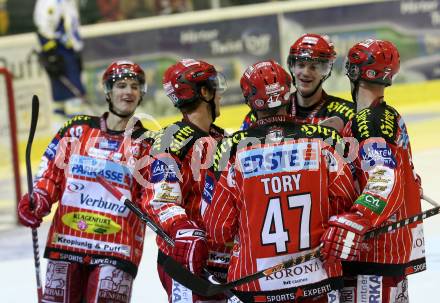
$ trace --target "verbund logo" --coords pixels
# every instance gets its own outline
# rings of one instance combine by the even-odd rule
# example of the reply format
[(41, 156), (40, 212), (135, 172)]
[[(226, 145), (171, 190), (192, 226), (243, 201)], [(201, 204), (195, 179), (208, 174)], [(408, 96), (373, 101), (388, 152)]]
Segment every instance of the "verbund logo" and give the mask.
[(85, 185), (81, 183), (71, 182), (69, 182), (66, 187), (66, 190), (71, 193), (78, 193), (82, 192), (85, 188)]
[(125, 214), (127, 211), (127, 207), (118, 203), (108, 201), (102, 197), (97, 198), (93, 196), (91, 196), (87, 194), (81, 194), (80, 199), (80, 205), (85, 205), (91, 207), (96, 210), (103, 211), (110, 213), (121, 214)]

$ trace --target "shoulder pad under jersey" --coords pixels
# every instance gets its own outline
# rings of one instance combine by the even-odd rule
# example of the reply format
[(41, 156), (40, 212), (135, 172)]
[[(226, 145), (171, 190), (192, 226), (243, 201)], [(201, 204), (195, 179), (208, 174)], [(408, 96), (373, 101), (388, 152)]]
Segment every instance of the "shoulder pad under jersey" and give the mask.
[(153, 155), (164, 152), (172, 154), (176, 156), (180, 159), (183, 159), (191, 149), (196, 141), (200, 138), (209, 136), (208, 134), (202, 131), (188, 123), (181, 121), (170, 125), (152, 135), (153, 136), (151, 154)]
[(380, 137), (385, 139), (389, 143), (395, 144), (398, 127), (398, 119), (399, 115), (395, 109), (389, 106), (384, 101), (377, 105), (377, 106), (366, 108), (357, 113), (352, 122), (352, 132), (354, 137), (360, 142), (372, 137)]
[(337, 116), (341, 118), (344, 122), (344, 125), (354, 117), (356, 113), (355, 110), (355, 103), (351, 101), (340, 98), (335, 96), (327, 95), (326, 103), (324, 107), (327, 113), (325, 114), (329, 117), (333, 116)]
[(231, 156), (235, 154), (237, 147), (241, 140), (242, 140), (248, 136), (248, 131), (238, 131), (233, 134), (224, 138), (217, 146), (214, 157), (213, 162), (212, 168), (214, 173), (221, 172), (226, 166)]
[(64, 136), (68, 130), (74, 126), (79, 125), (85, 125), (92, 128), (99, 128), (100, 126), (100, 118), (95, 116), (82, 115), (78, 115), (65, 122), (64, 124), (58, 132), (59, 136)]
[(134, 130), (131, 135), (132, 139), (136, 140), (137, 139), (142, 139), (144, 135), (151, 131), (146, 128), (140, 123)]
[(338, 144), (344, 144), (344, 141), (342, 137), (335, 129), (328, 127), (320, 125), (305, 123), (307, 124), (303, 124), (299, 127), (302, 138), (316, 138), (324, 140), (328, 144), (334, 147)]

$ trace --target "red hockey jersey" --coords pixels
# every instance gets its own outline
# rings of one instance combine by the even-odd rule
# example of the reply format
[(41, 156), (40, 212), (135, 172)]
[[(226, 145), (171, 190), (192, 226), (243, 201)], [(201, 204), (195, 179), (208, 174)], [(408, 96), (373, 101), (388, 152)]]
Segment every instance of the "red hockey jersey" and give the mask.
[[(235, 241), (228, 274), (228, 280), (234, 280), (274, 265), (289, 257), (305, 254), (320, 244), (320, 238), (328, 226), (327, 222), (330, 217), (351, 207), (356, 195), (350, 169), (335, 152), (333, 147), (327, 142), (340, 142), (341, 137), (333, 129), (309, 124), (300, 125), (292, 123), (287, 117), (278, 116), (268, 119), (258, 120), (254, 127), (236, 133), (226, 140), (217, 149), (212, 174), (207, 175), (207, 182), (212, 191), (212, 199), (205, 215), (205, 221), (208, 234), (218, 244)], [(330, 291), (341, 286), (337, 277), (342, 274), (335, 266), (327, 274), (318, 258), (312, 260), (239, 287), (239, 292), (252, 292), (255, 296), (266, 295), (270, 292), (291, 298), (298, 295), (309, 296)]]
[(59, 201), (49, 232), (45, 253), (45, 258), (90, 264), (110, 264), (120, 268), (135, 276), (142, 255), (145, 226), (134, 214), (96, 181), (96, 176), (101, 175), (133, 202), (140, 198), (141, 188), (133, 176), (133, 172), (139, 169), (137, 160), (148, 154), (149, 145), (144, 141), (135, 140), (136, 136), (145, 131), (140, 124), (136, 125), (131, 135), (124, 136), (124, 132), (115, 132), (107, 129), (104, 117), (78, 116), (67, 122), (50, 143), (44, 154), (34, 186), (36, 190), (48, 193), (51, 204)]
[[(359, 153), (355, 162), (356, 174), (361, 190), (361, 194), (355, 202), (353, 211), (359, 211), (367, 216), (372, 222), (374, 227), (406, 218), (421, 212), (420, 191), (420, 181), (414, 170), (409, 139), (405, 124), (402, 118), (395, 109), (383, 102), (379, 102), (359, 112), (344, 130), (344, 137), (354, 137), (359, 143), (359, 148), (352, 146)], [(421, 221), (369, 240), (363, 244), (359, 261), (354, 263), (349, 262), (343, 272), (351, 274), (401, 275), (425, 270), (423, 226)]]
[[(182, 121), (170, 125), (156, 135), (153, 141), (150, 155), (153, 159), (146, 167), (144, 178), (150, 183), (146, 188), (140, 207), (169, 234), (171, 226), (179, 220), (193, 220), (199, 227), (204, 228), (202, 217), (201, 199), (204, 188), (206, 171), (212, 162), (212, 157), (217, 140), (223, 137), (223, 130), (215, 126), (211, 128), (210, 133), (206, 133), (187, 121)], [(172, 250), (162, 238), (157, 237), (157, 243), (160, 250), (168, 255)]]

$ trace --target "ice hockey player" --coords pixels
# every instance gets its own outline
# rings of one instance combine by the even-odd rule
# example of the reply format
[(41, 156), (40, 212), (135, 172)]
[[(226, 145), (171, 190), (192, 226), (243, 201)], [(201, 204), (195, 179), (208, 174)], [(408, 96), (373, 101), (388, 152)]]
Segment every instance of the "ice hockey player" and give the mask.
[[(218, 244), (234, 242), (228, 274), (228, 281), (235, 280), (272, 266), (289, 257), (302, 255), (319, 246), (330, 216), (351, 206), (356, 194), (350, 169), (335, 151), (334, 146), (341, 143), (341, 138), (334, 129), (316, 125), (295, 123), (288, 113), (291, 77), (277, 62), (271, 60), (258, 62), (246, 69), (240, 83), (246, 102), (256, 114), (257, 119), (247, 130), (234, 133), (218, 147), (212, 168), (206, 178), (206, 188), (212, 188), (212, 200), (206, 210), (204, 218), (208, 235)], [(273, 274), (269, 277), (239, 286), (233, 292), (244, 302), (337, 302), (338, 294), (336, 290), (342, 287), (342, 266), (334, 263), (326, 267), (318, 258)]]
[(420, 191), (420, 180), (415, 173), (412, 161), (409, 139), (405, 124), (398, 112), (384, 101), (385, 88), (390, 86), (400, 67), (399, 51), (390, 41), (369, 39), (355, 44), (349, 51), (346, 63), (346, 73), (351, 83), (352, 95), (357, 107), (357, 114), (344, 130), (344, 136), (353, 137), (359, 142), (358, 158), (355, 162), (357, 178), (360, 184), (361, 194), (354, 203), (351, 211), (330, 219), (330, 226), (323, 238), (325, 245), (322, 251), (327, 261), (342, 259), (353, 262), (344, 263), (344, 273), (347, 277), (346, 286), (342, 292), (342, 302), (374, 302), (395, 303), (408, 302), (407, 275), (425, 269), (423, 227), (421, 222), (414, 223), (397, 230), (362, 242), (362, 237), (366, 230), (403, 219), (421, 212)]
[(34, 14), (34, 22), (37, 29), (37, 34), (41, 47), (39, 58), (48, 75), (50, 80), (52, 93), (55, 124), (59, 124), (63, 123), (70, 117), (77, 114), (84, 114), (83, 99), (85, 95), (85, 88), (81, 80), (82, 62), (81, 52), (83, 48), (83, 42), (79, 31), (80, 23), (77, 1), (73, 0), (37, 0), (35, 5)]
[[(304, 34), (292, 44), (287, 61), (288, 66), (293, 79), (293, 83), (296, 88), (296, 93), (291, 95), (290, 103), (288, 109), (288, 114), (295, 118), (296, 122), (317, 124), (331, 117), (338, 117), (332, 119), (332, 123), (327, 125), (341, 131), (343, 127), (354, 115), (354, 106), (353, 102), (349, 101), (327, 94), (322, 87), (323, 82), (330, 77), (333, 65), (336, 58), (336, 54), (333, 44), (327, 36), (315, 34)], [(241, 129), (246, 129), (255, 118), (255, 114), (251, 112), (246, 116)]]
[(43, 217), (50, 213), (52, 205), (59, 201), (50, 228), (44, 255), (48, 260), (46, 283), (42, 302), (130, 302), (132, 286), (142, 254), (145, 225), (127, 207), (117, 200), (95, 180), (98, 175), (102, 176), (126, 196), (135, 202), (140, 196), (141, 188), (131, 173), (137, 160), (145, 156), (150, 147), (144, 140), (133, 140), (146, 131), (139, 122), (126, 129), (127, 124), (135, 111), (147, 89), (144, 72), (139, 65), (128, 61), (117, 61), (108, 66), (102, 80), (109, 110), (100, 117), (79, 115), (65, 123), (45, 151), (34, 187), (32, 198), (33, 208), (29, 194), (24, 195), (19, 203), (18, 210), (19, 220), (23, 225), (35, 228), (39, 226)]
[(201, 199), (204, 189), (206, 169), (210, 166), (215, 145), (223, 136), (223, 130), (212, 123), (220, 113), (220, 102), (226, 83), (223, 75), (216, 70), (214, 66), (206, 62), (192, 59), (183, 59), (167, 69), (163, 77), (163, 85), (166, 94), (183, 115), (183, 120), (170, 125), (163, 129), (160, 135), (155, 138), (150, 155), (155, 157), (147, 167), (145, 179), (150, 183), (142, 200), (142, 208), (162, 227), (164, 231), (174, 239), (176, 245), (172, 248), (161, 238), (157, 236), (157, 243), (159, 248), (158, 259), (158, 269), (159, 277), (169, 297), (169, 302), (204, 302), (205, 300), (172, 279), (163, 269), (162, 265), (166, 256), (170, 256), (184, 265), (194, 273), (201, 274), (204, 267), (208, 252), (203, 223), (201, 217)]

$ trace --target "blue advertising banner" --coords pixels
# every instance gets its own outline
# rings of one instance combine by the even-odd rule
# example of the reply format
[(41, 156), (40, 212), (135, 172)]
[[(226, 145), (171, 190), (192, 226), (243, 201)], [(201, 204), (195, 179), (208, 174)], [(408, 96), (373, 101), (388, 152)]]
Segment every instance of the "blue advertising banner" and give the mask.
[(330, 91), (348, 90), (349, 84), (343, 70), (344, 57), (350, 47), (355, 43), (368, 38), (374, 38), (390, 40), (396, 44), (401, 54), (401, 70), (395, 82), (410, 82), (440, 78), (440, 8), (438, 0), (410, 1), (389, 1), (347, 5), (336, 7), (327, 7), (250, 17), (152, 29), (141, 29), (132, 32), (87, 38), (85, 42), (84, 58), (86, 62), (87, 84), (91, 99), (104, 102), (100, 86), (100, 75), (110, 61), (119, 58), (127, 58), (140, 63), (147, 73), (148, 92), (146, 99), (150, 100), (150, 110), (155, 114), (167, 114), (171, 110), (162, 88), (162, 76), (166, 68), (181, 58), (194, 58), (209, 61), (225, 74), (229, 88), (223, 99), (224, 104), (236, 104), (243, 101), (239, 86), (239, 79), (247, 66), (261, 60), (272, 58), (285, 65), (290, 45), (303, 33), (310, 32), (329, 35), (335, 45), (338, 55), (331, 77), (325, 83), (326, 89)]
[[(247, 66), (261, 60), (271, 58), (280, 60), (279, 50), (280, 46), (277, 19), (275, 15), (257, 17), (165, 28), (127, 33), (86, 39), (84, 54), (89, 67), (88, 72), (100, 74), (110, 61), (116, 58), (129, 58), (140, 64), (145, 68), (147, 75), (148, 90), (147, 99), (161, 99), (162, 91), (162, 75), (167, 68), (182, 58), (193, 58), (207, 61), (212, 64), (225, 75), (228, 82), (228, 89), (223, 99), (223, 104), (239, 103), (243, 99), (239, 86), (240, 77)], [(100, 78), (96, 77), (89, 77), (88, 90), (98, 98), (100, 92), (99, 85)]]

